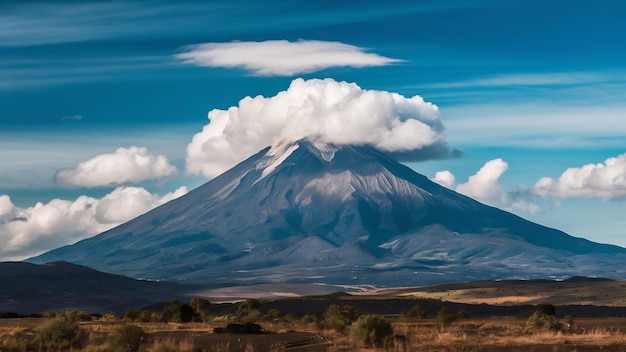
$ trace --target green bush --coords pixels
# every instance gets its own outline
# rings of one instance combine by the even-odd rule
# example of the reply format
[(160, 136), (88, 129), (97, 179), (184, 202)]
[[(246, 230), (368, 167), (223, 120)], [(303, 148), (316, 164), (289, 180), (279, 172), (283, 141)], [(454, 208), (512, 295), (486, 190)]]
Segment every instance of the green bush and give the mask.
[(145, 340), (147, 336), (143, 329), (135, 325), (123, 325), (113, 330), (109, 336), (109, 344), (112, 349), (117, 352), (137, 352)]
[(350, 332), (352, 337), (361, 345), (371, 347), (382, 347), (386, 337), (393, 335), (393, 330), (389, 321), (383, 318), (373, 315), (365, 315), (359, 317), (353, 325)]

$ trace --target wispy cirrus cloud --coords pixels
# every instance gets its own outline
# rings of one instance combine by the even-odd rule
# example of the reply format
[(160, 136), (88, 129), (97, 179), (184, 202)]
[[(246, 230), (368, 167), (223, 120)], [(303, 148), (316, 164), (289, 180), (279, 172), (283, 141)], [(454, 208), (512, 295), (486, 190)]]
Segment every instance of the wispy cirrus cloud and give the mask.
[(586, 85), (591, 84), (617, 82), (624, 82), (626, 79), (626, 74), (619, 72), (604, 73), (594, 72), (551, 72), (547, 73), (524, 73), (504, 74), (486, 77), (482, 77), (471, 79), (458, 81), (442, 82), (415, 86), (421, 88), (437, 88), (444, 89), (467, 88), (509, 87), (524, 86), (564, 86), (585, 84)]
[(311, 40), (301, 40), (293, 42), (285, 40), (269, 40), (260, 42), (246, 42), (208, 43), (193, 45), (182, 48), (183, 52), (176, 55), (176, 58), (187, 64), (210, 67), (242, 68), (260, 76), (291, 76), (299, 74), (308, 73), (334, 67), (359, 67), (382, 66), (402, 61), (367, 52), (363, 48), (338, 42)]
[(441, 109), (444, 117), (448, 128), (448, 140), (458, 145), (467, 146), (511, 146), (527, 148), (554, 148), (602, 145), (623, 146), (623, 137), (626, 133), (626, 105), (615, 104), (607, 105), (598, 104), (584, 105), (575, 105), (571, 103), (560, 105), (547, 102), (531, 102), (523, 103), (448, 106)]
[(480, 4), (455, 1), (408, 1), (401, 6), (389, 6), (383, 3), (367, 2), (354, 6), (349, 3), (336, 3), (320, 12), (319, 4), (296, 2), (247, 2), (244, 6), (237, 2), (193, 1), (161, 2), (137, 2), (120, 0), (66, 1), (41, 1), (33, 2), (9, 0), (0, 3), (0, 47), (18, 47), (122, 38), (126, 39), (151, 37), (160, 38), (180, 37), (191, 33), (195, 35), (238, 34), (270, 32), (274, 33), (289, 30), (350, 23), (366, 22), (412, 14), (427, 14), (448, 9), (476, 7)]

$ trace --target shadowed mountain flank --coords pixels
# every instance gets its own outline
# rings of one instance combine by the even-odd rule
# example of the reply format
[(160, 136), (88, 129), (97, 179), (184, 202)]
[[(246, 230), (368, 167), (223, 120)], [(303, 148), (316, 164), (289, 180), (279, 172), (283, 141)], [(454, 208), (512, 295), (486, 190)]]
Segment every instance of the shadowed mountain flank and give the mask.
[(0, 311), (8, 311), (22, 313), (41, 313), (45, 311), (63, 311), (67, 309), (73, 309), (88, 312), (105, 313), (111, 311), (122, 313), (126, 309), (139, 307), (163, 300), (169, 300), (175, 297), (181, 296), (188, 290), (192, 290), (193, 286), (186, 286), (169, 283), (138, 280), (122, 276), (100, 272), (86, 267), (64, 262), (56, 262), (38, 265), (24, 262), (1, 262), (0, 267)]

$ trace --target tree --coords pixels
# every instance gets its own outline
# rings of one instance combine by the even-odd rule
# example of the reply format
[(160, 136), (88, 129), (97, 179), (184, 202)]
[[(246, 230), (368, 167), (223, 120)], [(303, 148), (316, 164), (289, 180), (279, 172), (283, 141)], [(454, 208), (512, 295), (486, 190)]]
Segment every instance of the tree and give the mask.
[(117, 352), (137, 352), (145, 340), (147, 336), (143, 329), (135, 325), (123, 325), (113, 330), (109, 337), (109, 344), (112, 349)]
[(356, 341), (362, 345), (370, 347), (381, 347), (386, 337), (393, 335), (393, 330), (389, 321), (383, 318), (373, 315), (365, 315), (359, 317), (353, 325), (350, 334)]

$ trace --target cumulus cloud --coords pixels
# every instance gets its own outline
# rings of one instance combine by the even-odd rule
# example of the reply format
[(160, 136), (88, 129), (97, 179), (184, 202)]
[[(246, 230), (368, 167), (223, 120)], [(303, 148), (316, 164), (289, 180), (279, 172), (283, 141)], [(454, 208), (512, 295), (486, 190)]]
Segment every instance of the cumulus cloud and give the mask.
[(424, 101), (420, 96), (407, 97), (391, 92), (362, 89), (354, 83), (340, 82), (330, 79), (294, 79), (287, 90), (268, 98), (261, 96), (243, 98), (238, 105), (225, 110), (215, 109), (208, 113), (209, 122), (202, 131), (196, 134), (187, 148), (187, 172), (213, 177), (219, 174), (263, 148), (278, 141), (314, 138), (322, 142), (344, 144), (371, 145), (381, 150), (392, 153), (409, 154), (417, 160), (442, 156), (441, 149), (448, 150), (437, 106)]
[(80, 163), (75, 169), (61, 169), (56, 171), (54, 179), (57, 184), (66, 187), (95, 187), (111, 185), (118, 185), (126, 183), (136, 183), (151, 179), (157, 179), (169, 176), (174, 174), (178, 171), (175, 166), (171, 165), (166, 157), (162, 155), (149, 155), (146, 147), (140, 147), (132, 146), (129, 148), (119, 148), (113, 153), (102, 154)]
[(582, 197), (594, 197), (601, 198), (605, 200), (621, 200), (626, 199), (626, 154), (622, 154), (617, 157), (607, 159), (604, 163), (592, 164), (588, 164), (581, 167), (569, 168), (557, 180), (547, 177), (542, 178), (534, 185), (534, 191), (537, 195), (559, 198)]
[(454, 187), (456, 182), (455, 177), (451, 172), (446, 170), (447, 171), (442, 171), (436, 172), (435, 176), (432, 180), (437, 183), (445, 187), (452, 189), (454, 189)]
[(184, 47), (182, 52), (175, 57), (185, 63), (210, 67), (243, 68), (257, 75), (266, 76), (289, 76), (317, 71), (333, 67), (357, 67), (382, 66), (401, 61), (371, 53), (366, 53), (362, 48), (338, 42), (334, 42), (310, 40), (300, 40), (292, 43), (286, 40), (269, 40), (261, 42), (246, 42), (210, 43), (198, 44)]
[(5, 195), (0, 195), (0, 223), (1, 223), (14, 217), (15, 215), (15, 211), (16, 209), (11, 200), (9, 196)]
[(456, 186), (456, 190), (461, 193), (470, 197), (485, 201), (491, 201), (501, 199), (503, 196), (503, 192), (498, 182), (499, 179), (508, 168), (508, 164), (500, 158), (486, 162), (476, 174), (469, 177), (467, 182)]
[(73, 201), (54, 199), (47, 203), (40, 202), (31, 207), (25, 208), (15, 207), (8, 195), (0, 195), (0, 241), (3, 245), (0, 249), (0, 260), (20, 260), (60, 246), (69, 244), (107, 230), (116, 226), (148, 211), (155, 207), (185, 194), (188, 190), (183, 186), (174, 191), (163, 196), (152, 194), (142, 188), (136, 187), (120, 187), (100, 199), (85, 196), (81, 196)]
[(473, 175), (468, 178), (467, 182), (463, 183), (457, 185), (455, 175), (449, 171), (438, 171), (431, 180), (443, 186), (482, 202), (511, 211), (519, 210), (530, 213), (538, 213), (542, 208), (535, 204), (536, 196), (527, 187), (510, 190), (504, 190), (499, 183), (501, 176), (505, 173), (508, 168), (508, 164), (503, 160), (499, 158), (487, 162)]

